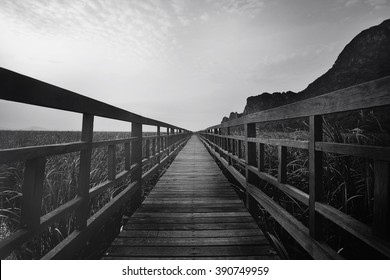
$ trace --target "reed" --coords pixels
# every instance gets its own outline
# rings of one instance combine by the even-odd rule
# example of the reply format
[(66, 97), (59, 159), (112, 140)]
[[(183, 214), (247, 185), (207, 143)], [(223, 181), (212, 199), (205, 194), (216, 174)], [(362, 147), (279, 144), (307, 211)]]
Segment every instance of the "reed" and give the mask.
[[(79, 152), (53, 156), (47, 158), (43, 188), (43, 195), (41, 209), (41, 215), (48, 213), (74, 198), (77, 192), (80, 157)], [(18, 162), (17, 163), (0, 165), (0, 241), (20, 228), (20, 224), (24, 163)], [(39, 259), (53, 248), (73, 231), (75, 227), (75, 218), (73, 214), (69, 214), (68, 216), (50, 226), (38, 236), (15, 250), (8, 258), (12, 259)], [(20, 147), (63, 143), (79, 141), (81, 132), (37, 131), (0, 131), (0, 149), (15, 148)], [(107, 157), (107, 148), (93, 148), (90, 178), (90, 188), (95, 186), (107, 180), (108, 176)], [(90, 217), (119, 193), (131, 181), (127, 179), (94, 198), (90, 202)], [(94, 132), (94, 141), (128, 138), (131, 133), (123, 132)], [(116, 145), (116, 173), (124, 171), (124, 145)], [(145, 135), (151, 135), (147, 131)], [(149, 183), (149, 191), (151, 187)]]

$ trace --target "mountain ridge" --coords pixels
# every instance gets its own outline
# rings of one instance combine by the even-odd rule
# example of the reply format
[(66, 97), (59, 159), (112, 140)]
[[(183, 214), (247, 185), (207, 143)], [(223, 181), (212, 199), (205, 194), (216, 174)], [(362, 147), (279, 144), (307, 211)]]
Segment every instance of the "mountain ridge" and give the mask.
[(246, 105), (242, 113), (232, 112), (228, 117), (224, 117), (222, 122), (230, 120), (249, 114), (288, 104), (334, 91), (340, 89), (377, 79), (390, 75), (390, 18), (380, 24), (369, 28), (362, 31), (351, 40), (343, 49), (330, 69), (311, 83), (303, 90), (297, 93), (292, 91), (271, 93), (265, 92), (256, 96), (251, 96), (247, 98)]

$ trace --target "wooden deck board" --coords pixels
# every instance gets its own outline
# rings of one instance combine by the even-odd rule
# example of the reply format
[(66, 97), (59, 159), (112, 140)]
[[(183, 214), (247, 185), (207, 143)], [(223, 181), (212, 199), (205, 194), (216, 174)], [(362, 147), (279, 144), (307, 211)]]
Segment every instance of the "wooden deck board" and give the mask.
[(123, 230), (113, 242), (105, 254), (104, 259), (277, 259), (278, 256), (254, 221), (217, 165), (208, 153), (198, 138), (193, 136), (174, 161), (140, 207), (129, 220)]

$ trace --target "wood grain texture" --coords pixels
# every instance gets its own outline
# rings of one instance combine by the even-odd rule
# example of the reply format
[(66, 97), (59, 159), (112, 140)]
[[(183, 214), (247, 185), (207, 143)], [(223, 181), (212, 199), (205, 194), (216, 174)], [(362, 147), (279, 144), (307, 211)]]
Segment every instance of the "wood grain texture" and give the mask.
[(202, 259), (206, 258), (215, 259), (241, 258), (246, 259), (273, 259), (278, 258), (276, 253), (242, 203), (217, 165), (197, 137), (193, 136), (179, 154), (141, 206), (128, 221), (123, 230), (110, 246), (103, 259)]

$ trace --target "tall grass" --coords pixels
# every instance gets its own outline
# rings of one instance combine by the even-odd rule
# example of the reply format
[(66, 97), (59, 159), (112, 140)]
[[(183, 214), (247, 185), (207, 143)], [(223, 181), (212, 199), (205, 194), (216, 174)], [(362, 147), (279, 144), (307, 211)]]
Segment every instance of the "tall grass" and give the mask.
[[(323, 174), (324, 202), (368, 225), (372, 224), (374, 199), (373, 196), (374, 173), (372, 160), (353, 156), (348, 156), (330, 153), (323, 153)], [(323, 118), (323, 138), (326, 142), (355, 144), (360, 145), (369, 145), (390, 146), (389, 128), (387, 124), (382, 124), (373, 111), (366, 110), (352, 113), (348, 113), (347, 117), (341, 114), (327, 116)], [(309, 140), (308, 120), (304, 118), (291, 121), (270, 122), (257, 124), (257, 137), (262, 138), (305, 140)], [(257, 204), (257, 212), (258, 222), (274, 241), (278, 240), (281, 250), (289, 258), (310, 258), (291, 237), (261, 206)], [(287, 148), (287, 183), (307, 193), (309, 192), (309, 158), (307, 149)], [(364, 247), (347, 234), (344, 233), (336, 226), (325, 219), (323, 235), (330, 246), (347, 258), (363, 258), (367, 257)], [(284, 193), (266, 181), (259, 180), (258, 187), (280, 205), (306, 226), (308, 225), (308, 207), (290, 196)], [(278, 151), (276, 146), (265, 145), (265, 172), (276, 177), (278, 173)], [(231, 130), (236, 135), (244, 135), (243, 128), (237, 127)], [(245, 176), (245, 169), (239, 164), (235, 163), (235, 167)], [(243, 142), (240, 148), (244, 156), (245, 145)], [(349, 121), (339, 122), (345, 117)]]
[[(74, 198), (77, 192), (78, 180), (78, 173), (80, 161), (80, 152), (48, 157), (46, 165), (43, 187), (43, 195), (41, 207), (41, 215), (48, 213)], [(24, 167), (24, 163), (0, 164), (0, 241), (20, 228), (21, 205)], [(73, 231), (75, 227), (75, 218), (73, 213), (55, 223), (34, 239), (17, 248), (9, 258), (20, 259), (36, 259), (41, 257), (49, 251)], [(0, 131), (0, 149), (16, 148), (20, 147), (63, 143), (79, 141), (81, 135), (80, 132), (34, 131)], [(108, 176), (107, 163), (107, 148), (93, 148), (90, 178), (90, 188), (95, 186), (107, 180)], [(106, 191), (90, 201), (90, 217), (113, 198), (129, 183), (129, 178)], [(130, 138), (130, 132), (95, 132), (93, 136), (94, 141), (100, 141), (112, 139)], [(116, 172), (124, 171), (124, 145), (116, 145)]]

